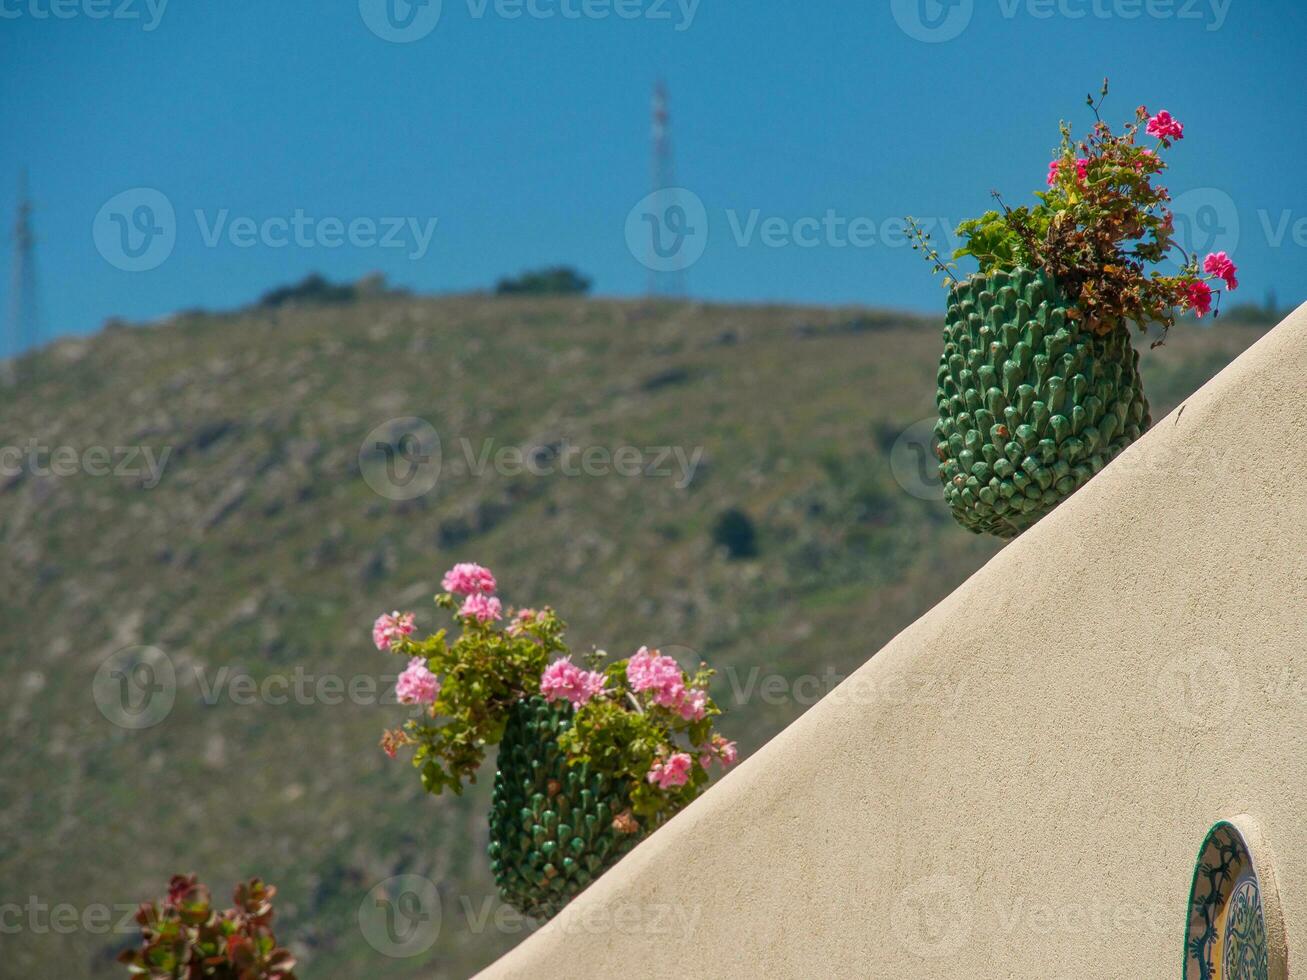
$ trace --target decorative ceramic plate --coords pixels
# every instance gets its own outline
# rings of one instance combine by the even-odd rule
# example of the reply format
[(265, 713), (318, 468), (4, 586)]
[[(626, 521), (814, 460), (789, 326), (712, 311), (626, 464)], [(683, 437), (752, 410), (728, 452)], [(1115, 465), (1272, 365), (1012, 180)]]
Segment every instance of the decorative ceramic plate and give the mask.
[(1196, 862), (1189, 900), (1183, 980), (1287, 980), (1285, 956), (1286, 946), (1272, 863), (1255, 824), (1245, 815), (1214, 823), (1204, 839)]

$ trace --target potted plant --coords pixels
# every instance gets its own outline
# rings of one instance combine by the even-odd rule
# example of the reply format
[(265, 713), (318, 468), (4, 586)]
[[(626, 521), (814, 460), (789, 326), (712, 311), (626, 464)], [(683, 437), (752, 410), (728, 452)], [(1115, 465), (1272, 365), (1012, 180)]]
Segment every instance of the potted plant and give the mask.
[(234, 907), (220, 913), (213, 908), (209, 890), (193, 875), (173, 875), (164, 901), (142, 903), (135, 917), (142, 930), (141, 946), (121, 952), (117, 960), (127, 966), (131, 976), (162, 980), (213, 978), (224, 980), (295, 980), (295, 959), (288, 950), (278, 947), (271, 926), (276, 888), (255, 878), (234, 888)]
[(452, 639), (445, 628), (419, 640), (412, 612), (379, 616), (373, 627), (374, 645), (409, 661), (396, 682), (397, 700), (416, 709), (415, 717), (383, 735), (382, 747), (392, 758), (406, 746), (428, 792), (460, 791), (475, 778), (488, 746), (499, 745), (490, 816), (490, 863), (502, 900), (525, 914), (545, 921), (640, 841), (704, 790), (713, 762), (724, 768), (736, 761), (737, 747), (713, 730), (720, 711), (706, 691), (712, 672), (702, 665), (691, 677), (673, 659), (646, 648), (613, 663), (599, 650), (574, 663), (564, 641), (564, 624), (550, 608), (503, 610), (493, 573), (481, 566), (464, 562), (449, 570), (435, 604), (451, 613), (458, 632)]
[[(1105, 80), (1098, 99), (1086, 98), (1096, 121), (1085, 139), (1073, 141), (1068, 124), (1061, 124), (1061, 142), (1035, 206), (1009, 208), (995, 191), (998, 208), (957, 226), (962, 243), (951, 259), (974, 258), (979, 271), (959, 280), (915, 220), (908, 219), (917, 248), (946, 279), (949, 297), (936, 399), (939, 415), (934, 434), (945, 498), (958, 522), (972, 531), (1011, 538), (1030, 526), (1089, 480), (1151, 425), (1130, 330), (1160, 325), (1163, 338), (1180, 313), (1218, 314), (1221, 288), (1236, 289), (1236, 268), (1223, 251), (1199, 259), (1176, 243), (1169, 193), (1154, 180), (1168, 168), (1162, 155), (1184, 136), (1182, 125), (1165, 110), (1152, 114), (1142, 105), (1118, 134), (1098, 114), (1109, 89)], [(1177, 267), (1164, 273), (1158, 266), (1173, 258)]]

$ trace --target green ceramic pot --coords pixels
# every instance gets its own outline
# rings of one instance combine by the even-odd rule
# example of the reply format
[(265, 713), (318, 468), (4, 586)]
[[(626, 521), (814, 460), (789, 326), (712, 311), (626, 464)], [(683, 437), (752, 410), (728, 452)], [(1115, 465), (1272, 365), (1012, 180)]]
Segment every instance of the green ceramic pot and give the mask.
[(1022, 269), (973, 276), (951, 288), (938, 381), (935, 440), (946, 501), (958, 522), (974, 532), (1013, 538), (1061, 503), (1148, 429), (1151, 418), (1138, 371), (1138, 358), (1125, 325), (1105, 335), (1093, 334), (1067, 315), (1070, 305), (1046, 273)]
[(618, 828), (627, 822), (615, 819), (629, 811), (630, 801), (625, 788), (604, 776), (590, 773), (588, 766), (569, 766), (557, 738), (570, 727), (572, 708), (565, 701), (551, 704), (538, 695), (518, 702), (511, 710), (500, 745), (489, 820), (491, 865), (501, 898), (520, 912), (542, 921), (550, 918), (647, 835), (638, 829), (626, 832)]

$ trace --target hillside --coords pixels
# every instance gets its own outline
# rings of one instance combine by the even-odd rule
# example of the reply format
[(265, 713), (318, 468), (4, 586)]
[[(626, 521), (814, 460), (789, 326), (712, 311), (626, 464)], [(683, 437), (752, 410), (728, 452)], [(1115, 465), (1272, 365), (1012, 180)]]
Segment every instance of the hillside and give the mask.
[[(37, 380), (6, 400), (0, 446), (105, 449), (115, 464), (141, 470), (146, 447), (163, 469), (154, 476), (37, 473), (28, 465), (0, 473), (0, 540), (3, 544), (0, 783), (0, 901), (23, 905), (22, 930), (5, 937), (0, 975), (121, 976), (111, 958), (125, 937), (98, 925), (60, 934), (28, 906), (125, 907), (159, 891), (174, 870), (197, 870), (223, 897), (237, 877), (261, 874), (281, 887), (279, 936), (304, 956), (306, 977), (460, 977), (492, 960), (526, 934), (516, 919), (496, 918), (483, 843), (490, 772), (466, 798), (425, 798), (407, 764), (387, 761), (375, 744), (397, 708), (323, 697), (245, 698), (231, 678), (375, 678), (394, 665), (370, 647), (367, 628), (377, 611), (407, 604), (432, 623), (428, 598), (449, 563), (473, 558), (495, 569), (507, 602), (555, 605), (571, 625), (572, 645), (627, 652), (643, 642), (717, 667), (716, 699), (729, 711), (723, 727), (747, 756), (988, 559), (999, 546), (958, 529), (941, 504), (906, 493), (891, 473), (890, 451), (903, 429), (931, 416), (939, 333), (934, 321), (868, 311), (569, 300), (377, 297), (351, 305), (180, 317), (162, 326), (119, 329), (54, 345), (23, 366)], [(376, 883), (401, 872), (427, 875), (439, 884), (443, 913), (438, 941), (423, 958), (389, 959), (370, 947), (358, 925), (359, 906)], [(134, 731), (112, 725), (96, 706), (95, 674), (110, 653), (139, 643), (163, 649), (178, 671), (177, 703), (159, 725)], [(360, 475), (359, 449), (376, 426), (406, 415), (426, 419), (441, 436), (440, 479), (428, 494), (403, 502), (376, 493)], [(1263, 328), (1228, 323), (1209, 329), (1176, 328), (1165, 347), (1141, 355), (1157, 418), (1259, 337)], [(633, 448), (667, 475), (571, 474), (550, 464), (565, 447)], [(758, 557), (733, 560), (711, 542), (713, 522), (730, 506), (745, 509), (758, 527)], [(487, 448), (539, 450), (546, 476), (478, 464)], [(951, 691), (903, 691), (926, 711), (946, 710)], [(703, 452), (691, 480), (678, 463)]]

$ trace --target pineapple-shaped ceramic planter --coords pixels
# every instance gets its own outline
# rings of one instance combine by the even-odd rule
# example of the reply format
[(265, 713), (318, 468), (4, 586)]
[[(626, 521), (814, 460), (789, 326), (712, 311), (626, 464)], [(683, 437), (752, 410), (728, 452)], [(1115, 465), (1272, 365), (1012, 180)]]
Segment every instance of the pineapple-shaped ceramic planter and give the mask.
[(570, 727), (571, 707), (565, 702), (551, 704), (538, 695), (519, 701), (510, 711), (499, 749), (489, 822), (491, 867), (502, 899), (520, 912), (542, 921), (550, 918), (648, 834), (630, 816), (626, 789), (605, 776), (591, 773), (586, 765), (570, 766), (558, 743), (558, 736)]
[(1138, 371), (1138, 357), (1124, 325), (1105, 335), (1093, 334), (1067, 315), (1070, 305), (1046, 273), (1022, 269), (973, 276), (951, 288), (938, 381), (935, 439), (945, 497), (957, 521), (970, 530), (1010, 538), (1032, 525), (1087, 482), (1149, 427), (1150, 418)]

